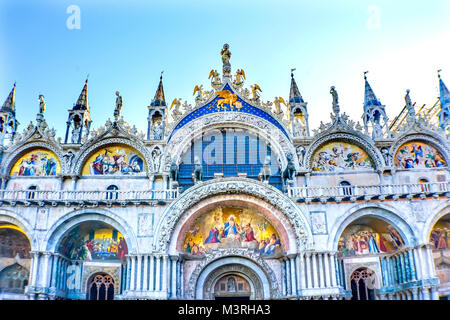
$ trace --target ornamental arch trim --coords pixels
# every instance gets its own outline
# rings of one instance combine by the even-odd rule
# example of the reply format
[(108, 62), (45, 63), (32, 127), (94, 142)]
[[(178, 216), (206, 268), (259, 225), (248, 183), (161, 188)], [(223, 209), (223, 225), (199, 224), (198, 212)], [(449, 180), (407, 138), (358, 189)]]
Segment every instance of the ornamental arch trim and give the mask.
[(353, 134), (343, 133), (331, 133), (333, 134), (325, 135), (320, 137), (316, 140), (311, 143), (306, 152), (303, 164), (304, 168), (309, 171), (312, 171), (311, 165), (312, 157), (317, 150), (321, 147), (327, 143), (337, 141), (345, 141), (355, 145), (363, 149), (369, 156), (372, 160), (375, 167), (374, 170), (379, 171), (385, 166), (383, 158), (380, 152), (376, 146), (370, 141), (363, 136)]
[(191, 143), (192, 139), (199, 137), (202, 133), (213, 129), (217, 129), (229, 126), (235, 128), (247, 129), (260, 135), (265, 141), (269, 143), (278, 157), (278, 162), (282, 169), (286, 168), (287, 162), (286, 155), (291, 153), (296, 170), (300, 168), (295, 148), (290, 139), (275, 126), (266, 120), (254, 115), (229, 111), (231, 112), (219, 112), (206, 115), (193, 120), (175, 132), (165, 149), (164, 156), (164, 170), (169, 171), (170, 165), (173, 159), (178, 164), (181, 162), (182, 156)]
[(38, 247), (38, 240), (34, 237), (33, 232), (32, 233), (33, 228), (29, 221), (27, 219), (12, 211), (7, 210), (3, 209), (0, 209), (0, 222), (7, 222), (16, 226), (20, 227), (30, 243), (31, 251), (36, 250), (34, 249)]
[(150, 154), (148, 150), (145, 146), (140, 143), (135, 142), (126, 138), (107, 138), (91, 145), (81, 150), (72, 162), (73, 167), (71, 171), (76, 175), (81, 176), (83, 168), (90, 156), (96, 151), (104, 147), (115, 144), (124, 145), (132, 148), (139, 152), (143, 157), (145, 162), (146, 170), (147, 175), (152, 171), (153, 165)]
[(384, 221), (390, 224), (399, 232), (407, 247), (412, 247), (416, 245), (418, 240), (416, 235), (420, 233), (408, 224), (402, 214), (390, 206), (377, 204), (377, 205), (368, 204), (370, 205), (357, 205), (348, 210), (335, 221), (329, 235), (327, 243), (329, 244), (328, 250), (337, 251), (339, 240), (345, 228), (358, 219), (362, 217), (373, 217)]
[(429, 135), (429, 134), (425, 132), (418, 134), (419, 133), (413, 134), (407, 134), (396, 140), (394, 144), (391, 147), (389, 151), (389, 166), (395, 167), (394, 162), (394, 157), (400, 148), (406, 143), (416, 141), (422, 141), (427, 143), (436, 148), (444, 157), (448, 168), (450, 161), (450, 150), (446, 144), (446, 143), (437, 138)]
[(203, 200), (215, 195), (232, 194), (247, 194), (263, 200), (281, 211), (295, 231), (296, 243), (299, 250), (306, 250), (312, 247), (313, 241), (312, 233), (305, 214), (301, 210), (294, 202), (274, 187), (265, 183), (244, 178), (224, 178), (222, 179), (215, 179), (200, 183), (190, 188), (174, 201), (168, 207), (162, 215), (155, 230), (155, 236), (153, 245), (156, 251), (165, 252), (169, 247), (174, 231), (180, 220), (187, 210)]
[(44, 238), (42, 249), (45, 251), (56, 252), (61, 241), (68, 231), (75, 226), (81, 223), (89, 221), (98, 221), (103, 222), (111, 226), (120, 232), (123, 236), (127, 244), (130, 253), (138, 252), (138, 242), (131, 226), (122, 218), (112, 212), (101, 209), (82, 209), (67, 214), (57, 220), (47, 232)]
[(63, 153), (61, 149), (54, 145), (50, 143), (41, 141), (35, 141), (37, 142), (26, 143), (14, 150), (12, 152), (4, 161), (5, 166), (1, 172), (6, 175), (10, 175), (10, 172), (17, 161), (26, 153), (38, 148), (47, 149), (53, 152), (58, 158), (59, 162), (61, 166), (61, 173), (59, 174), (64, 174), (66, 170), (62, 160), (63, 158)]

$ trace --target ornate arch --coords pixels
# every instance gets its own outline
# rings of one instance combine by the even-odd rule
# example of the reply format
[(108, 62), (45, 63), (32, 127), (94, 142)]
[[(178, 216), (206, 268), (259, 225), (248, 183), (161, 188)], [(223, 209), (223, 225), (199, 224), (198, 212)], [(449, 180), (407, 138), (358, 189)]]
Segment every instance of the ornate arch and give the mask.
[(235, 249), (225, 249), (212, 251), (198, 264), (192, 273), (187, 286), (186, 296), (190, 299), (204, 299), (203, 294), (203, 287), (210, 274), (219, 268), (225, 265), (239, 265), (244, 266), (251, 270), (259, 279), (262, 285), (263, 299), (277, 299), (280, 295), (279, 286), (274, 272), (266, 262), (256, 253), (250, 250), (233, 248)]
[[(371, 140), (368, 139), (363, 135), (355, 131), (354, 133), (337, 132), (328, 134), (320, 135), (310, 144), (306, 151), (304, 159), (303, 165), (306, 170), (310, 171), (312, 170), (311, 165), (312, 157), (317, 150), (326, 143), (341, 140), (347, 141), (360, 147), (365, 151), (373, 161), (376, 171), (381, 170), (384, 166), (384, 161), (382, 155), (378, 149)], [(354, 131), (353, 129), (348, 131)]]
[(428, 143), (432, 146), (436, 148), (444, 157), (448, 168), (450, 161), (450, 150), (446, 142), (432, 136), (426, 131), (420, 133), (417, 132), (413, 133), (409, 133), (405, 134), (395, 141), (392, 145), (389, 151), (389, 157), (388, 155), (389, 162), (389, 166), (394, 167), (394, 157), (398, 150), (402, 146), (406, 143), (414, 141), (422, 141)]
[(156, 228), (153, 246), (158, 251), (165, 252), (168, 247), (173, 236), (174, 230), (181, 218), (188, 209), (207, 198), (215, 195), (228, 194), (244, 194), (251, 195), (265, 201), (281, 211), (285, 216), (295, 232), (296, 244), (300, 250), (305, 250), (312, 247), (312, 233), (308, 223), (304, 215), (296, 204), (277, 189), (270, 185), (261, 182), (243, 178), (226, 178), (218, 180), (214, 179), (209, 181), (200, 183), (190, 188), (173, 202), (169, 206), (163, 214)]
[(33, 142), (25, 143), (12, 150), (4, 162), (5, 165), (1, 172), (6, 175), (9, 175), (11, 170), (16, 162), (26, 153), (34, 149), (41, 148), (47, 149), (51, 151), (56, 154), (60, 163), (61, 167), (61, 174), (64, 174), (66, 169), (62, 162), (63, 156), (63, 151), (59, 147), (52, 143), (43, 141), (35, 141)]
[(346, 227), (361, 217), (374, 217), (389, 223), (399, 232), (407, 247), (411, 247), (417, 245), (417, 239), (416, 234), (418, 234), (418, 230), (413, 230), (411, 226), (406, 222), (402, 215), (390, 206), (378, 204), (377, 205), (371, 204), (360, 204), (362, 205), (357, 205), (348, 210), (336, 220), (330, 233), (327, 242), (330, 250), (336, 251), (338, 247), (338, 241)]
[(287, 164), (286, 155), (292, 154), (295, 167), (299, 170), (298, 158), (296, 156), (296, 151), (290, 139), (275, 126), (268, 121), (257, 116), (245, 113), (233, 112), (219, 112), (205, 115), (193, 120), (175, 132), (169, 141), (165, 149), (164, 156), (164, 170), (168, 172), (172, 160), (175, 160), (178, 165), (181, 161), (181, 158), (184, 152), (190, 145), (191, 140), (200, 136), (203, 132), (228, 126), (235, 128), (247, 129), (258, 133), (265, 141), (269, 142), (275, 153), (277, 154), (281, 168), (285, 168)]
[(125, 220), (112, 212), (97, 208), (98, 209), (87, 209), (77, 210), (67, 214), (57, 220), (47, 232), (44, 238), (42, 250), (53, 252), (58, 251), (58, 246), (65, 234), (73, 227), (83, 222), (90, 221), (98, 221), (103, 222), (113, 227), (122, 234), (127, 244), (130, 253), (138, 251), (138, 244), (136, 236), (134, 234), (133, 230)]
[(446, 204), (440, 207), (436, 210), (434, 214), (430, 215), (427, 219), (424, 224), (423, 232), (422, 232), (420, 240), (421, 240), (421, 243), (428, 243), (429, 241), (431, 232), (434, 225), (443, 217), (448, 214), (450, 214), (450, 204), (446, 202)]
[(0, 222), (7, 222), (11, 224), (16, 225), (22, 229), (28, 239), (30, 243), (31, 251), (35, 250), (38, 246), (38, 239), (35, 238), (33, 232), (32, 233), (33, 228), (31, 224), (27, 219), (12, 211), (3, 209), (0, 209)]
[(153, 164), (151, 159), (151, 155), (146, 147), (142, 143), (125, 138), (107, 138), (86, 146), (81, 149), (72, 162), (72, 172), (77, 175), (81, 175), (83, 167), (88, 159), (94, 152), (103, 147), (114, 144), (119, 144), (128, 146), (134, 149), (140, 153), (144, 157), (147, 173), (152, 172)]

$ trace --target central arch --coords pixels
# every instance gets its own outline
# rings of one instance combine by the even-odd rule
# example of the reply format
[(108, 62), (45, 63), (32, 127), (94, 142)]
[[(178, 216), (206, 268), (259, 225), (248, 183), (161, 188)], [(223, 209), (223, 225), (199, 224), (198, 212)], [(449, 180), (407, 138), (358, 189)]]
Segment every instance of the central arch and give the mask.
[(300, 250), (306, 250), (312, 247), (312, 234), (305, 215), (296, 204), (277, 189), (265, 183), (243, 178), (222, 178), (200, 183), (189, 189), (167, 208), (157, 226), (155, 231), (154, 246), (157, 251), (164, 252), (167, 248), (170, 254), (176, 254), (182, 232), (187, 225), (202, 213), (215, 205), (230, 204), (246, 205), (261, 211), (275, 227), (284, 241), (287, 253), (294, 253)]

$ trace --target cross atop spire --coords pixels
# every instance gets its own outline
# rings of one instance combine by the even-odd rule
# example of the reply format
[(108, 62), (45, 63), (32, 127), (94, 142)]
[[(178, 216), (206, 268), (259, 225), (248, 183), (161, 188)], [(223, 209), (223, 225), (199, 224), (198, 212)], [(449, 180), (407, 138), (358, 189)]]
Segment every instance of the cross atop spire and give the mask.
[(89, 111), (88, 94), (87, 86), (88, 82), (88, 77), (87, 75), (84, 86), (74, 107), (73, 106), (73, 110), (85, 110)]
[(16, 82), (15, 82), (13, 87), (4, 103), (0, 109), (0, 111), (6, 112), (10, 112), (15, 115), (15, 94)]
[(295, 67), (294, 69), (291, 69), (291, 83), (290, 90), (289, 103), (304, 103), (304, 101), (300, 93), (294, 77), (293, 71), (295, 71)]
[(158, 87), (155, 94), (154, 98), (151, 103), (150, 106), (167, 106), (165, 99), (165, 98), (162, 79), (163, 79), (163, 73), (164, 71), (161, 72), (160, 81)]
[(367, 71), (365, 72), (364, 73), (365, 86), (364, 105), (364, 110), (366, 110), (372, 106), (382, 106), (381, 102), (379, 101), (369, 83), (366, 75), (369, 72)]

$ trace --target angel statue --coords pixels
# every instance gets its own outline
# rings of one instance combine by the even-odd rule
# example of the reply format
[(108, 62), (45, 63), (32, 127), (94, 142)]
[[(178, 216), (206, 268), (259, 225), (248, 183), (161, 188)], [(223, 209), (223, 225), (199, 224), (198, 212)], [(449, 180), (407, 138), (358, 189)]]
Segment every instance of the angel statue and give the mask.
[(114, 111), (114, 115), (116, 122), (119, 119), (122, 107), (122, 95), (121, 97), (119, 91), (116, 91), (116, 107)]
[(410, 90), (408, 89), (405, 91), (407, 92), (405, 98), (406, 107), (408, 111), (408, 116), (412, 117), (411, 118), (415, 117), (415, 111), (414, 107), (415, 103), (413, 105), (409, 94), (410, 92)]
[(333, 112), (336, 114), (338, 114), (340, 110), (338, 102), (338, 96), (337, 91), (336, 91), (334, 86), (333, 85), (330, 89), (330, 93), (332, 96), (333, 100), (332, 104), (333, 108)]
[(41, 93), (39, 96), (39, 113), (43, 113), (44, 112), (46, 108), (46, 104), (44, 100), (44, 97)]
[(275, 97), (274, 100), (274, 104), (275, 106), (274, 110), (274, 114), (280, 118), (284, 117), (283, 116), (283, 112), (281, 108), (281, 104), (284, 104), (287, 108), (287, 105), (285, 101), (282, 97)]
[(193, 96), (197, 93), (197, 96), (195, 98), (196, 105), (200, 105), (204, 100), (204, 98), (203, 85), (198, 86), (197, 84), (194, 89)]
[(239, 69), (236, 71), (235, 80), (233, 82), (234, 86), (238, 88), (239, 88), (243, 85), (245, 78), (246, 80), (245, 74), (243, 69)]
[(229, 50), (229, 46), (228, 44), (224, 44), (221, 53), (223, 65), (223, 75), (229, 77), (231, 72), (231, 65), (230, 63), (231, 53)]
[(181, 117), (182, 113), (180, 110), (181, 102), (181, 98), (175, 98), (173, 101), (169, 110), (170, 111), (175, 104), (175, 108), (172, 113), (172, 114), (174, 121), (176, 121)]
[(208, 79), (211, 79), (211, 84), (214, 89), (218, 89), (222, 84), (222, 82), (220, 78), (220, 74), (217, 71), (217, 70), (212, 69), (210, 72)]
[(258, 91), (262, 92), (261, 88), (256, 84), (250, 86), (252, 90), (252, 96), (253, 94), (252, 100), (256, 102), (259, 101), (260, 97), (259, 93), (256, 91), (260, 90)]

